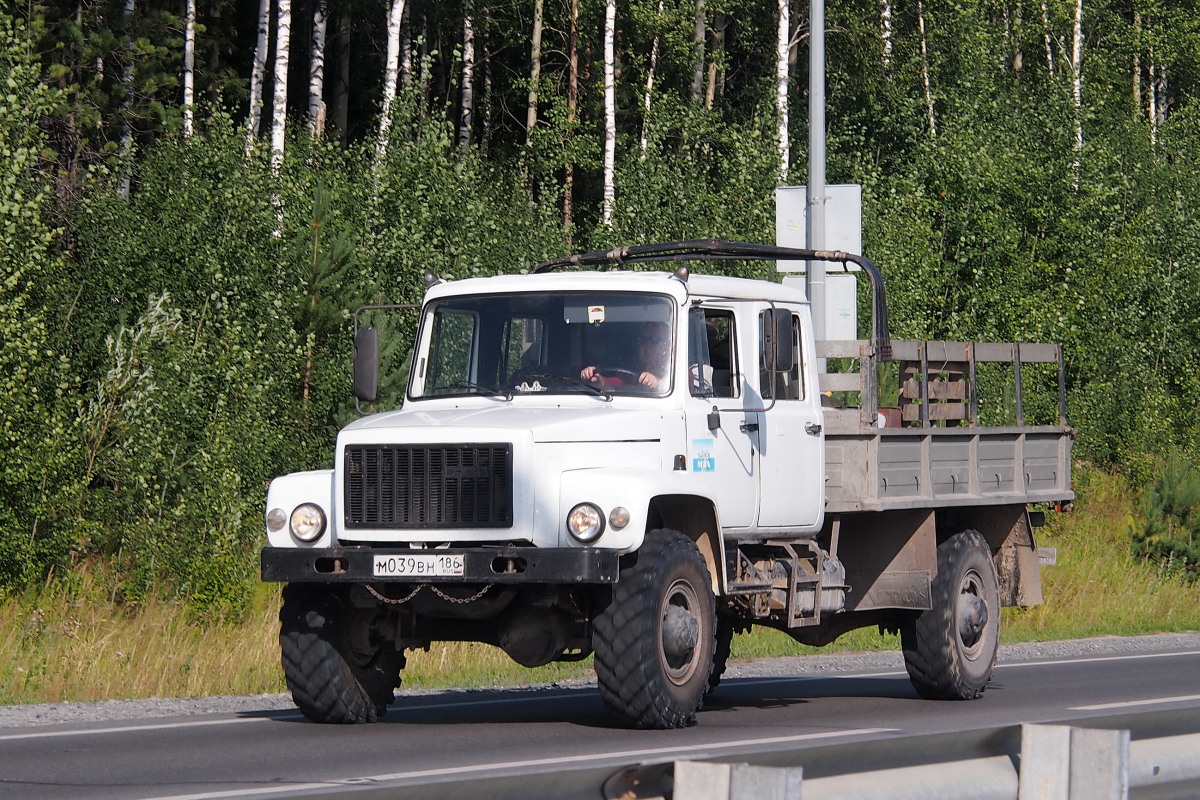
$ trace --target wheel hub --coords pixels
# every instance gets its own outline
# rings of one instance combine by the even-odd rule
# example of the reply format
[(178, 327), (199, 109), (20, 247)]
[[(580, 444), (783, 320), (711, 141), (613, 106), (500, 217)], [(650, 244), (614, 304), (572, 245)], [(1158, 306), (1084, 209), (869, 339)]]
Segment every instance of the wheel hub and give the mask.
[(685, 608), (675, 605), (670, 605), (663, 621), (663, 649), (668, 661), (672, 667), (682, 666), (689, 660), (696, 647), (699, 637), (699, 624), (695, 617)]
[(958, 607), (958, 634), (963, 645), (967, 648), (971, 648), (978, 644), (988, 623), (988, 611), (985, 601), (975, 594), (964, 591), (960, 596)]

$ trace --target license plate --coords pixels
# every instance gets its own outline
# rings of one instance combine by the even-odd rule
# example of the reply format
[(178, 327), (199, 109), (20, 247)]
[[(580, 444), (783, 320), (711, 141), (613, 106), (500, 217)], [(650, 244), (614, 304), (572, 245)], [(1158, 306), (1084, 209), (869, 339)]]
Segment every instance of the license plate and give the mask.
[(377, 577), (431, 577), (462, 576), (464, 572), (464, 558), (462, 554), (423, 554), (419, 555), (374, 555), (373, 575)]

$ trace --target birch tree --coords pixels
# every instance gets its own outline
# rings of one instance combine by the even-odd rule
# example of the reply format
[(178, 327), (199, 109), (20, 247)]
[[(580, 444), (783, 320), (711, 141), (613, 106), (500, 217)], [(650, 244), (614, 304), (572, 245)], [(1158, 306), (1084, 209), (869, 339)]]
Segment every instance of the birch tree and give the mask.
[[(652, 42), (644, 94), (643, 112), (644, 112), (642, 129), (640, 141), (640, 159), (644, 160), (648, 144), (648, 129), (651, 109), (652, 95), (659, 50), (660, 38), (657, 29)], [(657, 18), (661, 21), (664, 11), (664, 0), (659, 0), (657, 7)]]
[(271, 154), (271, 168), (277, 172), (282, 168), (285, 144), (285, 134), (291, 24), (291, 0), (277, 0), (276, 31), (276, 47), (273, 82)]
[(312, 37), (310, 56), (310, 69), (308, 115), (308, 122), (311, 135), (316, 137), (322, 134), (325, 126), (326, 110), (324, 101), (325, 59), (328, 13), (327, 0), (316, 0), (313, 4)]
[(893, 54), (893, 35), (892, 27), (893, 11), (891, 0), (881, 0), (880, 21), (882, 47), (881, 64), (885, 74), (890, 71)]
[(128, 199), (130, 194), (132, 167), (132, 146), (133, 134), (131, 116), (133, 96), (133, 76), (135, 52), (134, 41), (130, 29), (135, 8), (135, 0), (124, 0), (123, 11), (123, 20), (126, 27), (125, 42), (125, 62), (123, 66), (121, 82), (124, 93), (122, 100), (123, 115), (119, 145), (120, 180), (119, 195), (124, 199)]
[(696, 0), (695, 11), (695, 25), (692, 39), (693, 71), (690, 99), (692, 104), (699, 104), (703, 87), (705, 46), (706, 32), (707, 26), (706, 21), (705, 0)]
[(1082, 0), (1076, 0), (1073, 22), (1072, 49), (1072, 83), (1074, 107), (1074, 130), (1075, 136), (1074, 147), (1075, 155), (1072, 166), (1074, 177), (1074, 188), (1079, 188), (1083, 143), (1082, 116), (1082, 28), (1083, 6)]
[(718, 62), (722, 59), (725, 43), (725, 30), (726, 24), (724, 15), (719, 13), (714, 16), (714, 24), (710, 26), (712, 45), (711, 56), (708, 60), (704, 106), (709, 112), (713, 109), (718, 91), (718, 86), (720, 71)]
[(378, 149), (377, 151), (380, 157), (386, 154), (390, 129), (392, 105), (396, 97), (399, 67), (401, 22), (403, 17), (405, 0), (392, 0), (387, 23), (387, 40), (384, 79)]
[(930, 71), (928, 54), (923, 0), (917, 0), (917, 12), (922, 83), (930, 134), (931, 138), (936, 139), (937, 135), (936, 121), (931, 89)]
[(603, 171), (603, 197), (602, 220), (604, 226), (611, 229), (615, 202), (615, 159), (616, 137), (615, 104), (615, 34), (616, 0), (606, 0), (604, 35), (604, 59), (605, 125)]
[(249, 151), (258, 135), (263, 104), (263, 83), (269, 44), (270, 22), (270, 0), (260, 0), (257, 22), (257, 40), (252, 65), (249, 92), (249, 111), (247, 119), (247, 135), (246, 150)]
[[(567, 97), (567, 137), (572, 136), (578, 108), (578, 43), (579, 21), (579, 0), (571, 0), (568, 36), (568, 74)], [(563, 215), (564, 225), (569, 231), (573, 224), (574, 162), (569, 154), (564, 169), (563, 202)]]
[(777, 0), (778, 15), (776, 61), (776, 105), (777, 127), (777, 149), (779, 160), (778, 178), (780, 183), (786, 183), (790, 164), (790, 149), (788, 103), (790, 40), (790, 19), (789, 0)]
[(458, 142), (460, 149), (466, 150), (470, 144), (474, 118), (474, 110), (475, 34), (471, 3), (467, 1), (463, 23), (461, 108), (459, 121)]
[(190, 137), (194, 132), (194, 81), (196, 5), (195, 0), (186, 0), (185, 11), (185, 35), (183, 65), (183, 106), (182, 123), (184, 137)]
[(541, 69), (541, 58), (543, 15), (543, 0), (535, 0), (534, 5), (533, 26), (531, 36), (531, 56), (530, 83), (527, 101), (525, 146), (531, 149), (533, 135), (538, 116), (538, 94)]
[(1040, 0), (1040, 6), (1043, 28), (1043, 36), (1046, 59), (1048, 74), (1052, 79), (1055, 77), (1055, 67), (1054, 60), (1052, 30), (1050, 26), (1047, 3), (1046, 0)]

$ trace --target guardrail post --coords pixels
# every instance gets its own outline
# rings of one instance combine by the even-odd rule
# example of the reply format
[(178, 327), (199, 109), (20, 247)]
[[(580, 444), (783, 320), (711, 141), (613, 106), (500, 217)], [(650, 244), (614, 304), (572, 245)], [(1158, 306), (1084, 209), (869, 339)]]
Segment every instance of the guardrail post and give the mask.
[(1129, 792), (1129, 758), (1130, 732), (1126, 730), (1115, 730), (1071, 728), (1070, 770), (1070, 800), (1125, 800)]
[(676, 800), (801, 800), (802, 767), (773, 768), (746, 764), (711, 763), (690, 761), (675, 761), (674, 766), (674, 786), (671, 796)]
[[(763, 767), (746, 764), (733, 764), (731, 773), (729, 800), (801, 800), (802, 767), (779, 768)], [(687, 796), (679, 795), (680, 800)]]
[(1068, 726), (1023, 724), (1021, 730), (1020, 765), (1018, 783), (1018, 800), (1068, 800), (1070, 775), (1069, 771), (1071, 730)]
[(730, 800), (731, 765), (724, 763), (715, 763), (680, 760), (674, 762), (673, 798), (703, 800)]
[(1129, 731), (1076, 728), (1067, 726), (1022, 724), (1018, 800), (1126, 800), (1129, 789)]

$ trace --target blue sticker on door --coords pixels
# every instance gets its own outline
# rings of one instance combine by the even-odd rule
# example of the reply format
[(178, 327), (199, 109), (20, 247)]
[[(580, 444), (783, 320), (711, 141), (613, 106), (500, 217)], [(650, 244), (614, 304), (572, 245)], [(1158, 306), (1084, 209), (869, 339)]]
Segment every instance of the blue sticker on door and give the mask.
[(709, 437), (704, 439), (692, 439), (691, 444), (691, 456), (692, 472), (715, 472), (714, 440)]

